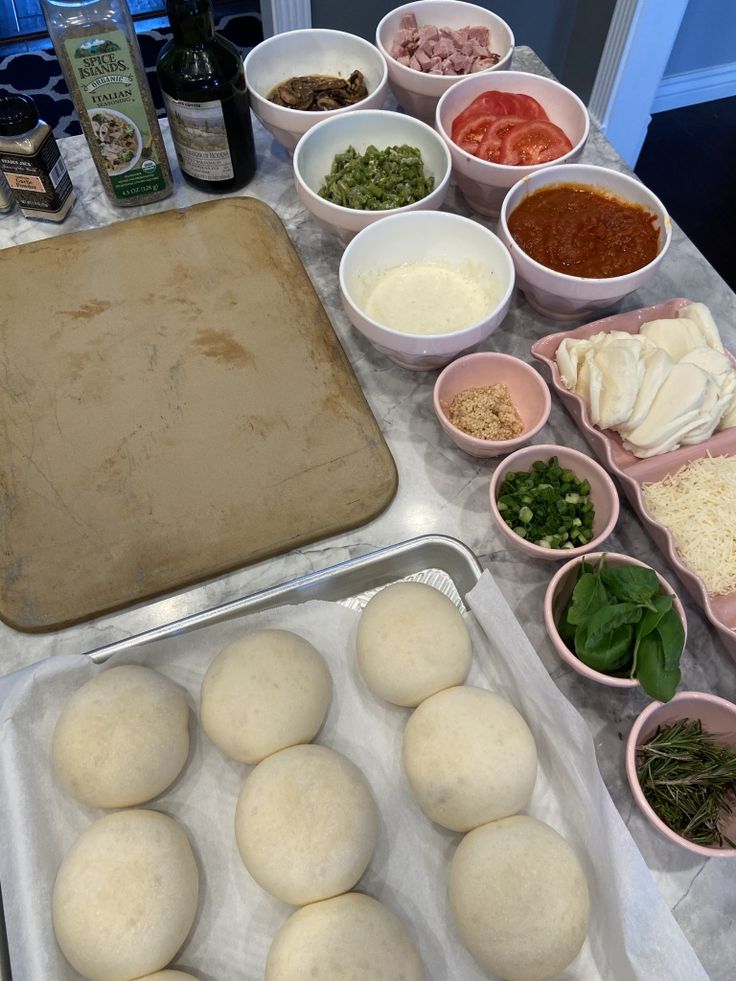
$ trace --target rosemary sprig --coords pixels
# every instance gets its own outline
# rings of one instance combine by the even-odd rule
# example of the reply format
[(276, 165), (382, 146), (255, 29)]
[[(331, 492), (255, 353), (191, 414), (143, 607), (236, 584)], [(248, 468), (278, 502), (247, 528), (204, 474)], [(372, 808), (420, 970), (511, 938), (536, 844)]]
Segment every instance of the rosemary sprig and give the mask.
[(732, 747), (718, 743), (712, 735), (704, 731), (700, 721), (684, 719), (667, 726), (659, 727), (653, 737), (637, 748), (637, 775), (646, 799), (663, 822), (674, 831), (691, 842), (706, 846), (736, 846), (721, 830), (722, 821), (730, 816), (736, 806), (736, 752)]

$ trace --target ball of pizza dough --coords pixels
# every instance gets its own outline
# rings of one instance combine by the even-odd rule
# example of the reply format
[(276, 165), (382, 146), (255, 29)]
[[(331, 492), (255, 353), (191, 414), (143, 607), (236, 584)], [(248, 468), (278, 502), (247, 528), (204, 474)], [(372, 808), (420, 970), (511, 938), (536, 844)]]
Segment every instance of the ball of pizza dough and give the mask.
[(180, 971), (167, 969), (144, 977), (136, 980), (139, 981), (198, 981), (191, 975)]
[(422, 981), (424, 974), (421, 958), (399, 919), (383, 904), (363, 894), (350, 893), (307, 906), (293, 913), (276, 934), (269, 953), (264, 981), (302, 981), (306, 978), (322, 978), (331, 981)]
[(449, 899), (453, 917), (462, 940), (483, 968), (506, 981), (543, 981), (563, 971), (577, 956), (586, 938), (589, 915), (589, 897), (586, 879), (578, 858), (564, 838), (546, 824), (527, 816), (514, 816), (487, 824), (468, 833), (457, 848), (451, 864)]
[(431, 820), (453, 831), (468, 831), (485, 823), (514, 814), (526, 807), (533, 791), (537, 769), (537, 752), (533, 737), (521, 714), (502, 697), (485, 689), (460, 685), (442, 691), (421, 702), (406, 724), (403, 742), (403, 765), (416, 800), (423, 811)]
[(374, 694), (396, 705), (414, 707), (431, 695), (445, 688), (462, 683), (468, 672), (471, 660), (471, 638), (461, 615), (450, 599), (434, 587), (418, 582), (400, 582), (385, 587), (371, 598), (362, 612), (357, 631), (357, 650), (359, 671), (368, 687)]
[(90, 981), (128, 981), (160, 970), (172, 961), (190, 931), (198, 905), (198, 871), (187, 835), (178, 823), (166, 815), (150, 810), (128, 810), (110, 814), (94, 822), (81, 834), (59, 867), (53, 893), (53, 926), (59, 946), (73, 968)]
[(266, 629), (247, 634), (229, 645), (213, 660), (203, 679), (201, 698), (201, 722), (206, 733), (225, 755), (241, 762), (253, 764), (286, 747), (311, 741), (320, 729), (330, 704), (332, 689), (331, 675), (324, 659), (312, 645), (300, 636), (286, 630)]
[(374, 851), (378, 826), (378, 812), (369, 786), (360, 770), (342, 754), (321, 745), (299, 745), (280, 751), (261, 762), (246, 779), (238, 800), (235, 819), (236, 839), (243, 862), (254, 879), (267, 891), (282, 901), (299, 906), (331, 897), (350, 890), (362, 875)]
[(62, 710), (53, 735), (51, 753), (53, 768), (60, 786), (79, 802), (93, 807), (114, 808), (138, 805), (158, 796), (175, 780), (187, 760), (189, 749), (189, 710), (184, 691), (174, 682), (150, 668), (134, 665), (125, 665), (104, 670), (85, 684), (69, 698)]

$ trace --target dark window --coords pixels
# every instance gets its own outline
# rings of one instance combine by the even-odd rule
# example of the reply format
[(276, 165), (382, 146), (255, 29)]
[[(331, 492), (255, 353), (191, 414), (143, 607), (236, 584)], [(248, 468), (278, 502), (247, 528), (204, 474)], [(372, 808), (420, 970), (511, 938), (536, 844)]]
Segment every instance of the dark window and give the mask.
[[(39, 0), (0, 0), (0, 42), (35, 38), (46, 33), (44, 20), (41, 10)], [(129, 7), (136, 20), (140, 17), (164, 16), (165, 11), (165, 0), (129, 0)]]

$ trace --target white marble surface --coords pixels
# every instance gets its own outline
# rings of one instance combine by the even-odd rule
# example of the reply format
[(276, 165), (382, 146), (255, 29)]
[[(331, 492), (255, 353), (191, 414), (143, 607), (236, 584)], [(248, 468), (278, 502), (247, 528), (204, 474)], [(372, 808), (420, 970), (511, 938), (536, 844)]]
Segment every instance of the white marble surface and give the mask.
[[(82, 652), (370, 550), (426, 533), (451, 534), (468, 544), (491, 571), (555, 681), (583, 715), (593, 733), (604, 779), (667, 900), (713, 981), (731, 981), (736, 975), (733, 951), (736, 917), (735, 860), (703, 861), (661, 839), (641, 817), (630, 795), (624, 771), (624, 742), (632, 721), (648, 700), (639, 692), (604, 688), (588, 682), (561, 664), (547, 639), (542, 614), (545, 587), (556, 566), (528, 559), (507, 545), (493, 525), (487, 508), (488, 484), (495, 462), (473, 460), (454, 447), (438, 428), (430, 402), (436, 373), (411, 373), (390, 363), (351, 327), (341, 308), (336, 279), (341, 246), (319, 230), (296, 198), (288, 155), (256, 124), (258, 175), (242, 193), (260, 198), (277, 210), (309, 273), (391, 448), (399, 471), (399, 492), (386, 512), (366, 526), (151, 603), (52, 634), (24, 636), (0, 624), (0, 672), (6, 673), (53, 654)], [(79, 200), (72, 214), (61, 227), (27, 221), (17, 213), (0, 218), (0, 248), (211, 199), (183, 184), (177, 170), (174, 196), (148, 208), (116, 209), (106, 202), (83, 136), (61, 141)], [(729, 348), (736, 350), (735, 295), (675, 225), (671, 249), (650, 285), (622, 301), (618, 309), (632, 309), (681, 295), (709, 304)], [(736, 700), (736, 666), (699, 609), (683, 594), (690, 634), (683, 662), (683, 688), (711, 691)], [(560, 328), (533, 312), (521, 295), (515, 296), (508, 318), (484, 346), (532, 360), (528, 350), (535, 339)], [(652, 564), (675, 583), (674, 573), (648, 538), (627, 503), (623, 500), (619, 524), (607, 544), (609, 549), (628, 553)], [(553, 398), (551, 417), (535, 442), (560, 442), (586, 451), (586, 446), (561, 405)], [(583, 156), (585, 161), (624, 170), (626, 166), (598, 132), (593, 132)], [(543, 72), (544, 68), (529, 49), (521, 48), (515, 53), (515, 68)], [(477, 219), (453, 187), (446, 207), (451, 210)], [(43, 330), (43, 325), (28, 324), (28, 329)]]

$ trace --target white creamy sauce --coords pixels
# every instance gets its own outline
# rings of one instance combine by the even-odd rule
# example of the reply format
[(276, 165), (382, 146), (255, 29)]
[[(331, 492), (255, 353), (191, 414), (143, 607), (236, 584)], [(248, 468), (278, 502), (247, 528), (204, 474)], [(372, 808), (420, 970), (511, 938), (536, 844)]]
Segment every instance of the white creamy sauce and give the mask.
[(438, 334), (455, 332), (479, 322), (496, 306), (500, 297), (500, 287), (493, 273), (480, 265), (468, 262), (458, 266), (439, 261), (414, 261), (381, 270), (366, 280), (363, 301), (364, 312), (377, 323), (401, 332), (415, 334)]

